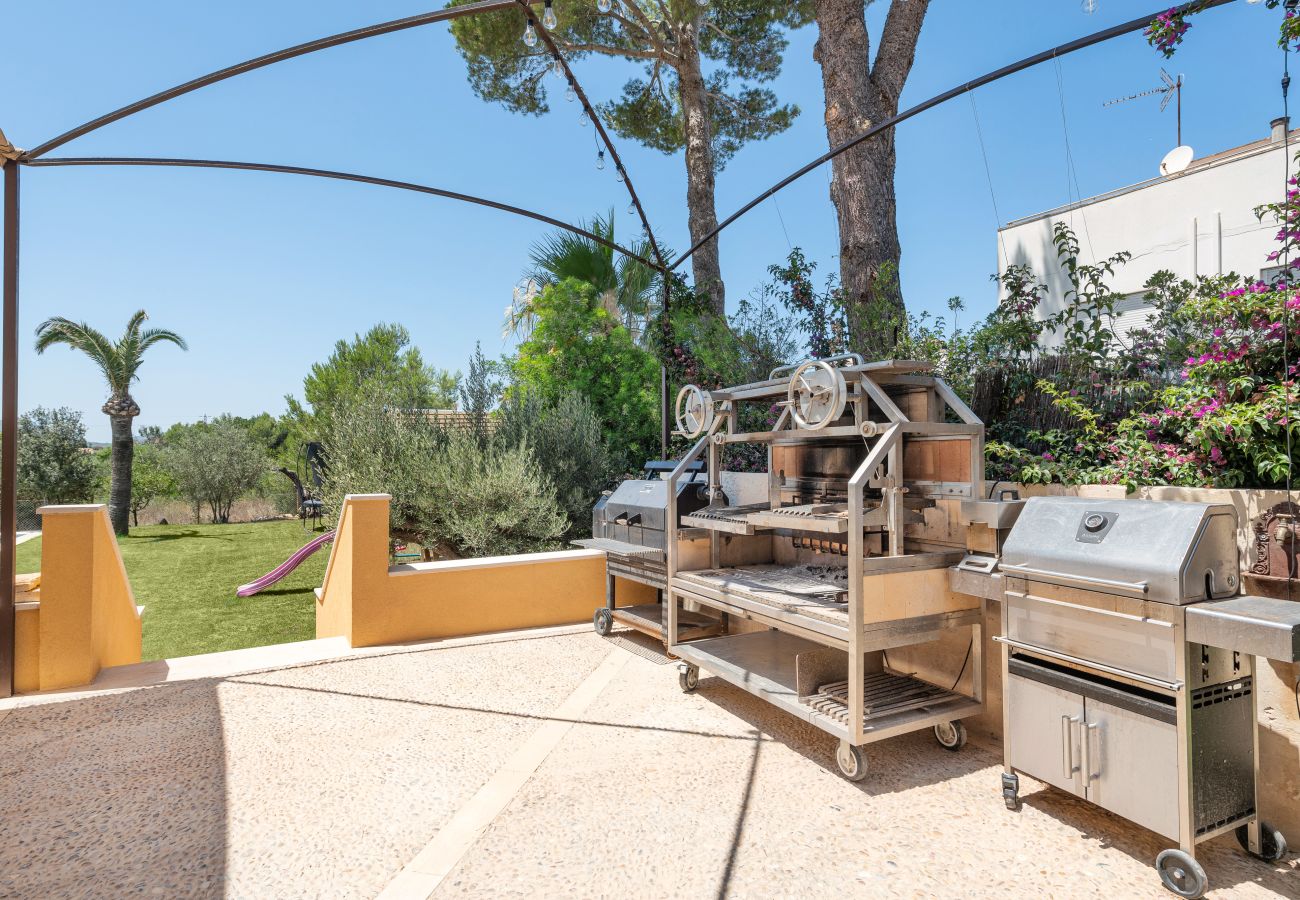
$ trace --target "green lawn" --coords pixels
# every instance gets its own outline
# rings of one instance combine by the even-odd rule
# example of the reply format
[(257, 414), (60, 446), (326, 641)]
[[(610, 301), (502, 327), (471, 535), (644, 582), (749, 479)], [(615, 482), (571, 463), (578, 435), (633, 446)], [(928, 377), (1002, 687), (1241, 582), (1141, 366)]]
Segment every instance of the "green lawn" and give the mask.
[[(313, 588), (321, 585), (329, 550), (328, 545), (310, 557), (285, 579), (248, 599), (235, 597), (235, 588), (272, 570), (312, 537), (296, 520), (260, 523), (224, 525), (171, 525), (138, 527), (118, 543), (137, 603), (145, 607), (143, 626), (143, 659), (158, 659), (310, 639), (315, 637)], [(40, 570), (40, 538), (19, 545), (16, 566), (20, 573)]]

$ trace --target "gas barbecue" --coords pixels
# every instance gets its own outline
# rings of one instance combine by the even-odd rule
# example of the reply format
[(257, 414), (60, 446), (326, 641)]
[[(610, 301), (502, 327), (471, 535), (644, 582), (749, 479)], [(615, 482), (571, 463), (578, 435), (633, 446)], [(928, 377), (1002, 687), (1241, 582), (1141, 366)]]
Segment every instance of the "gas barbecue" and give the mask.
[[(609, 635), (615, 621), (665, 641), (662, 600), (666, 582), (668, 483), (664, 478), (675, 466), (674, 462), (648, 461), (643, 468), (642, 478), (623, 481), (599, 499), (592, 511), (592, 538), (575, 540), (573, 544), (604, 551), (606, 556), (606, 604), (594, 611), (594, 629), (602, 636)], [(704, 470), (701, 465), (676, 485), (678, 516), (701, 509), (708, 504), (707, 483), (701, 479)], [(659, 602), (619, 607), (617, 603), (617, 582), (619, 578), (649, 586), (658, 590)], [(709, 617), (692, 612), (687, 614), (687, 625), (697, 637), (715, 633), (718, 624)], [(676, 540), (689, 542), (695, 535), (683, 529)]]
[(1042, 497), (1028, 499), (991, 570), (980, 577), (968, 560), (953, 570), (952, 580), (988, 597), (1001, 594), (1004, 702), (1004, 799), (1009, 809), (1018, 809), (1020, 772), (1094, 803), (1178, 843), (1158, 856), (1155, 865), (1166, 887), (1183, 897), (1202, 897), (1209, 880), (1195, 857), (1196, 844), (1231, 830), (1252, 854), (1274, 862), (1287, 852), (1283, 836), (1256, 816), (1257, 757), (1255, 655), (1295, 662), (1300, 656), (1300, 604), (1238, 595), (1237, 514), (1232, 506), (1201, 503)]

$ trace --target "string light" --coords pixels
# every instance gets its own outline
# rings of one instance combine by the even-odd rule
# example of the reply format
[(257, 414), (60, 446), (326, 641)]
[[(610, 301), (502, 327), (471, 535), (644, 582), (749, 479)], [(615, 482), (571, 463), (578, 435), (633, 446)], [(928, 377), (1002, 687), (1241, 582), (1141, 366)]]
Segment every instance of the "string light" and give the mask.
[(598, 151), (596, 166), (597, 170), (603, 170), (605, 167), (605, 153), (603, 149)]
[(572, 83), (572, 81), (570, 81), (567, 86), (565, 94), (565, 99), (570, 102), (573, 102), (576, 98), (576, 92)]
[(553, 30), (557, 27), (558, 21), (553, 8), (553, 0), (545, 0), (542, 21), (542, 26), (549, 30)]
[(624, 173), (621, 167), (616, 167), (616, 179), (619, 183), (623, 183), (625, 179)]
[(1098, 0), (1082, 0), (1081, 5), (1082, 11), (1086, 14), (1092, 14), (1096, 12), (1098, 7)]
[(603, 14), (608, 14), (612, 8), (612, 4), (611, 0), (598, 0), (596, 5), (599, 12)]
[(584, 127), (588, 125), (588, 118), (587, 113), (585, 109), (580, 111), (580, 122)]
[(629, 215), (635, 215), (637, 211), (636, 206), (634, 202), (630, 202), (627, 211)]
[(538, 38), (535, 28), (535, 23), (531, 16), (528, 20), (526, 29), (523, 38), (525, 45), (531, 48), (537, 46)]
[(553, 64), (552, 70), (554, 75), (558, 78), (563, 78), (565, 75), (563, 64), (557, 56)]

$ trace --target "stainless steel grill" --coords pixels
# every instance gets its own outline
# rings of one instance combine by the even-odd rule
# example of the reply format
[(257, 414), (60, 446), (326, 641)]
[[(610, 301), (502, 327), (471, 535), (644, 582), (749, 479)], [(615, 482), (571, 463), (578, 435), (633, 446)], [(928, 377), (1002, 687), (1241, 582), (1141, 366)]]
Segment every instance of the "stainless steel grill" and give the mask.
[[(1201, 897), (1209, 883), (1195, 856), (1195, 844), (1230, 830), (1256, 855), (1274, 860), (1286, 851), (1282, 835), (1256, 818), (1255, 654), (1295, 661), (1300, 632), (1300, 605), (1258, 598), (1238, 598), (1237, 516), (1232, 506), (1214, 504), (1055, 497), (1029, 499), (1005, 542), (989, 596), (1002, 595), (1005, 769), (1002, 788), (1008, 807), (1018, 808), (1020, 772), (1099, 805), (1178, 843), (1155, 862), (1165, 886), (1186, 897)], [(976, 577), (954, 570), (953, 581)]]
[[(623, 481), (599, 500), (593, 509), (592, 538), (573, 541), (576, 545), (604, 551), (606, 558), (606, 603), (594, 612), (594, 626), (599, 635), (609, 635), (615, 621), (665, 640), (662, 599), (667, 582), (668, 512), (668, 482), (659, 477), (673, 470), (675, 463), (652, 461), (645, 464), (642, 478)], [(708, 502), (708, 484), (692, 476), (682, 480), (675, 486), (678, 517), (705, 507)], [(619, 579), (640, 583), (656, 589), (659, 599), (657, 603), (642, 603), (621, 607), (617, 605), (617, 584)], [(716, 623), (708, 617), (688, 612), (688, 626), (696, 637), (716, 633)], [(688, 540), (691, 533), (682, 531), (677, 539)]]

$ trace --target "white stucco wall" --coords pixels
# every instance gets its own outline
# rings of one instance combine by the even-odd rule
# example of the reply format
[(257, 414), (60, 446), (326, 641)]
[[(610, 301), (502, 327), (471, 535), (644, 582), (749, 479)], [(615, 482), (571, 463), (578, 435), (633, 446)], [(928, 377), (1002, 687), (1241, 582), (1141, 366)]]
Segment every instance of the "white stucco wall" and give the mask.
[[(1137, 294), (1151, 275), (1165, 268), (1185, 278), (1229, 272), (1253, 276), (1274, 265), (1265, 259), (1276, 247), (1277, 226), (1268, 219), (1261, 223), (1254, 214), (1255, 207), (1281, 198), (1285, 170), (1281, 141), (1243, 147), (1241, 152), (1196, 163), (1183, 173), (1162, 177), (1009, 224), (999, 231), (999, 268), (1003, 272), (1008, 264), (1028, 263), (1049, 288), (1050, 294), (1042, 309), (1046, 315), (1062, 309), (1065, 280), (1051, 239), (1057, 221), (1071, 225), (1079, 240), (1081, 262), (1096, 262), (1125, 249), (1134, 255), (1129, 263), (1117, 270), (1109, 285), (1122, 294)], [(1300, 148), (1296, 131), (1291, 134), (1291, 153)]]

